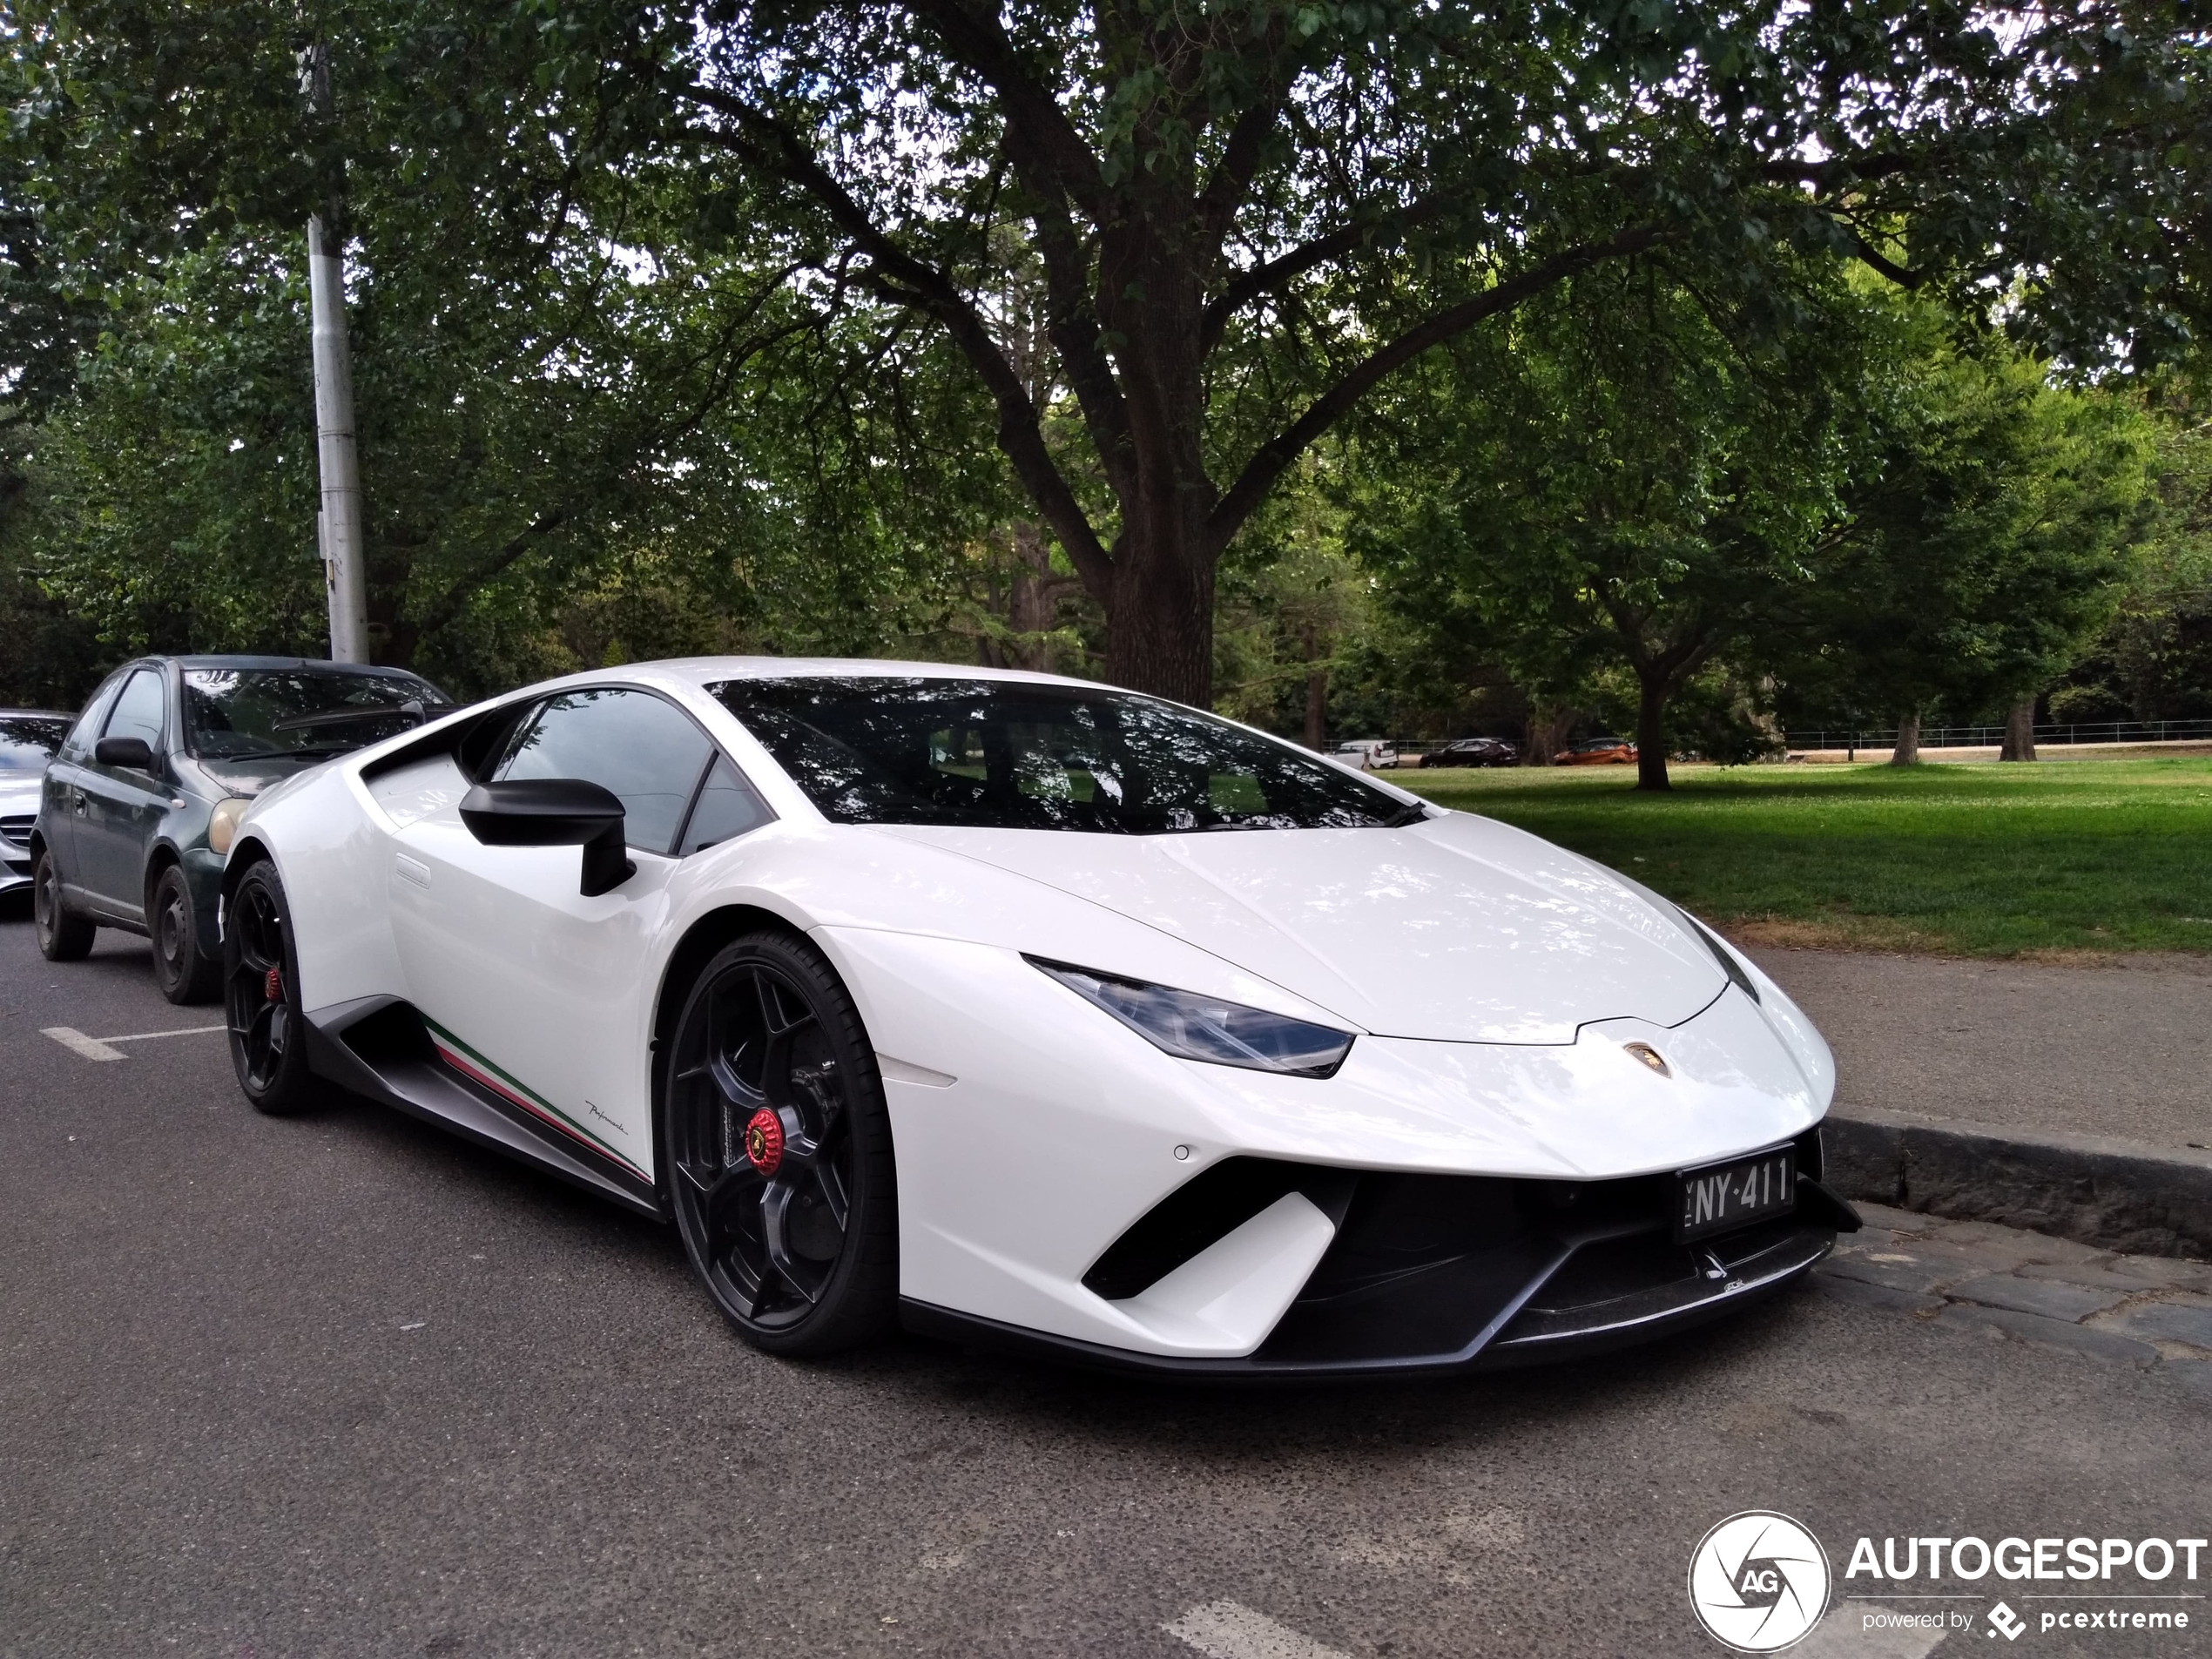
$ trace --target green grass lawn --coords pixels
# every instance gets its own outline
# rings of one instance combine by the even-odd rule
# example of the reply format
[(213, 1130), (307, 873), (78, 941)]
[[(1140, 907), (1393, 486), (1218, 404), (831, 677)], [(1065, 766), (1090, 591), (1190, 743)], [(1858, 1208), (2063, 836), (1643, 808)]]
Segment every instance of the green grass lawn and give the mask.
[(1616, 867), (1753, 941), (2006, 956), (2040, 953), (2212, 949), (2212, 757), (2007, 765), (1991, 763), (1676, 768), (1670, 794), (1636, 794), (1632, 768), (1397, 772), (1390, 779), (1441, 803), (1504, 819)]

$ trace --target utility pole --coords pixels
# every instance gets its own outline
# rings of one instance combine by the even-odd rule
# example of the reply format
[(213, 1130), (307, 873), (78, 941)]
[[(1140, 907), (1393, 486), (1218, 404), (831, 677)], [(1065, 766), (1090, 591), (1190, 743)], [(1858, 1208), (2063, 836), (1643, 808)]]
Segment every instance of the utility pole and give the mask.
[[(364, 543), (342, 266), (343, 237), (320, 214), (310, 217), (307, 229), (311, 293), (312, 341), (321, 502), (319, 531), (327, 583), (331, 660), (362, 664), (369, 660)], [(318, 42), (301, 55), (302, 88), (316, 117), (327, 117), (332, 108), (327, 50)]]

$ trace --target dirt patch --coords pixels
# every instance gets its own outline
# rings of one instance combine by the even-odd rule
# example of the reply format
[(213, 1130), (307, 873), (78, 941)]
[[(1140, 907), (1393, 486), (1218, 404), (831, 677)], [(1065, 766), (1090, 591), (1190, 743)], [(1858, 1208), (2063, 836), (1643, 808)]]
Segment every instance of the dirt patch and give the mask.
[(1866, 953), (1943, 955), (1962, 955), (1944, 937), (1885, 918), (1853, 916), (1818, 921), (1781, 918), (1747, 918), (1726, 922), (1722, 929), (1731, 941), (1751, 949), (1838, 950)]

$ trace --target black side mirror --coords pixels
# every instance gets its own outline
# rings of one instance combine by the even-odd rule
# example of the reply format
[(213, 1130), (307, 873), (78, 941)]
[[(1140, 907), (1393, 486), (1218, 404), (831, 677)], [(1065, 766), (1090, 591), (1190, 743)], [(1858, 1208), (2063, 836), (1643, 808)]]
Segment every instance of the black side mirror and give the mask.
[(583, 896), (597, 896), (614, 889), (635, 873), (636, 866), (626, 856), (624, 807), (618, 797), (602, 786), (584, 779), (513, 779), (477, 785), (464, 796), (458, 811), (464, 824), (480, 843), (489, 846), (536, 846), (579, 845), (583, 847), (580, 891)]
[(102, 765), (139, 771), (151, 774), (154, 768), (154, 759), (150, 746), (144, 739), (130, 737), (107, 737), (98, 740), (94, 748), (94, 759)]

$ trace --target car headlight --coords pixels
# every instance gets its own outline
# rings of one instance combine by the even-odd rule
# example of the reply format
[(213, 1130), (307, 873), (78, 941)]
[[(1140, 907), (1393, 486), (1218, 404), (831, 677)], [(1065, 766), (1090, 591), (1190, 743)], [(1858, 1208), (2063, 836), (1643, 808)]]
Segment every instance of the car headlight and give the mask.
[(226, 855), (232, 844), (239, 821), (252, 803), (248, 798), (233, 797), (220, 801), (212, 811), (207, 833), (208, 846), (218, 854)]
[(1300, 1076), (1327, 1077), (1334, 1074), (1352, 1045), (1352, 1034), (1184, 990), (1130, 980), (1029, 956), (1030, 963), (1141, 1035), (1167, 1054), (1185, 1059)]

